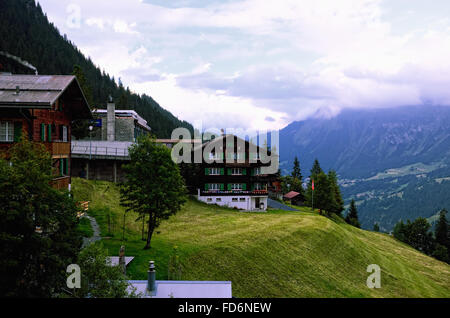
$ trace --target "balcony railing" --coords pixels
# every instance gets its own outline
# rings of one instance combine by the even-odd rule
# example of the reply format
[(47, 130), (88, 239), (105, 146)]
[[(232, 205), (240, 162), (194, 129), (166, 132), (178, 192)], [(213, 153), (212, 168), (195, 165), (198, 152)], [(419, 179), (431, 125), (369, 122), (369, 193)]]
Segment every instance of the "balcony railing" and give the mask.
[(200, 195), (226, 195), (230, 196), (235, 195), (268, 195), (268, 191), (266, 190), (248, 190), (250, 191), (244, 190), (202, 190)]

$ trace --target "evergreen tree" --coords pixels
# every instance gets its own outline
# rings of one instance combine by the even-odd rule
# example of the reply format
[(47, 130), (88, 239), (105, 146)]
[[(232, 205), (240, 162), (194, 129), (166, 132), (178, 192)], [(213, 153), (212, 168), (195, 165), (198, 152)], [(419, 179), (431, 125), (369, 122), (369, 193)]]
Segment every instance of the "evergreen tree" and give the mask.
[(147, 215), (147, 240), (144, 249), (149, 249), (151, 246), (151, 240), (154, 230), (160, 225), (161, 221), (168, 218), (179, 211), (185, 200), (186, 189), (177, 164), (172, 161), (171, 152), (168, 148), (163, 145), (156, 143), (150, 136), (146, 135), (139, 138), (137, 143), (129, 147), (130, 163), (123, 166), (127, 178), (120, 191), (121, 195), (121, 204), (126, 207), (126, 211), (133, 211), (141, 215)]
[(297, 156), (296, 156), (294, 160), (294, 163), (292, 172), (290, 177), (288, 181), (290, 185), (289, 190), (290, 191), (294, 191), (300, 193), (300, 196), (303, 201), (305, 196), (304, 191), (302, 183), (303, 183), (302, 178), (300, 166)]
[[(444, 247), (447, 251), (447, 253), (450, 252), (450, 239), (448, 222), (446, 218), (447, 213), (446, 209), (442, 209), (440, 212), (438, 221), (435, 228), (435, 239), (437, 244), (442, 246), (438, 248), (442, 251)], [(448, 254), (446, 259), (440, 258), (441, 260), (448, 261), (449, 258), (450, 260), (450, 254)]]
[(300, 164), (298, 160), (297, 155), (294, 159), (293, 169), (291, 175), (292, 177), (297, 179), (301, 181), (302, 181), (302, 177), (301, 173)]
[(322, 171), (323, 172), (322, 168), (320, 166), (318, 159), (316, 158), (313, 164), (313, 166), (310, 172), (311, 172), (311, 177), (319, 175)]
[(347, 223), (356, 227), (360, 228), (360, 224), (358, 219), (358, 215), (356, 205), (354, 200), (353, 198), (350, 204), (349, 210), (345, 219)]
[(376, 232), (380, 232), (380, 228), (378, 223), (374, 223), (373, 231)]
[(338, 181), (336, 172), (334, 170), (330, 170), (328, 173), (328, 179), (330, 187), (330, 197), (329, 195), (330, 203), (330, 212), (334, 213), (340, 216), (341, 216), (341, 214), (344, 210), (344, 200), (343, 200), (339, 185), (338, 186)]
[(33, 143), (22, 137), (21, 141), (13, 146), (10, 151), (10, 164), (4, 160), (0, 159), (0, 231), (0, 274), (0, 297), (51, 297), (60, 293), (66, 285), (66, 269), (69, 264), (76, 263), (76, 258), (82, 242), (80, 234), (77, 229), (76, 206), (74, 202), (67, 193), (53, 189), (50, 184), (52, 179), (51, 157), (42, 144), (38, 143)]

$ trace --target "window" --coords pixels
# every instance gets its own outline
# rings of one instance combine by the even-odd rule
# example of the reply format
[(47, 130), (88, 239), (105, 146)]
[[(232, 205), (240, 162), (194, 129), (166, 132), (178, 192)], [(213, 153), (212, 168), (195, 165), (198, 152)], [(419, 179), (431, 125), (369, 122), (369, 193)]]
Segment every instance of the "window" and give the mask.
[(231, 189), (234, 190), (242, 190), (243, 186), (242, 188), (242, 184), (231, 184)]
[(14, 138), (14, 124), (11, 122), (4, 121), (0, 121), (0, 141), (3, 142), (13, 142)]
[(266, 188), (266, 184), (259, 183), (255, 183), (254, 186), (254, 190), (265, 190)]
[(238, 202), (238, 198), (232, 198), (232, 202)]
[(216, 202), (221, 202), (222, 201), (221, 198), (216, 198)]
[(254, 174), (257, 175), (261, 175), (261, 167), (258, 167), (254, 169)]
[(232, 168), (232, 175), (242, 175), (242, 169), (240, 168)]
[(220, 175), (220, 168), (210, 168), (209, 173), (211, 175)]
[(212, 198), (207, 198), (207, 202), (212, 202)]
[(219, 153), (209, 153), (209, 158), (210, 160), (214, 160), (221, 159), (221, 154)]
[(220, 190), (220, 184), (214, 183), (210, 184), (209, 185), (209, 190)]
[(62, 126), (62, 141), (64, 142), (68, 142), (68, 130), (67, 126)]
[(239, 198), (240, 203), (241, 202), (245, 202), (247, 200), (244, 198)]

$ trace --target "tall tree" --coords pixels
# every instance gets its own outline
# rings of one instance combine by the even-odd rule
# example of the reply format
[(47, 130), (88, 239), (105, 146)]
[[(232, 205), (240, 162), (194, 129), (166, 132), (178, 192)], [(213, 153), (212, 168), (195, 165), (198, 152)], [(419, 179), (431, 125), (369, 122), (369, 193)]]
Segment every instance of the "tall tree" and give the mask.
[(347, 223), (356, 227), (360, 228), (360, 224), (358, 218), (358, 214), (355, 202), (353, 198), (350, 204), (349, 210), (345, 219)]
[(51, 159), (50, 155), (42, 144), (33, 143), (22, 137), (21, 141), (11, 148), (10, 164), (4, 160), (0, 159), (0, 246), (0, 292), (0, 296), (29, 297), (50, 297), (61, 292), (66, 283), (66, 269), (69, 264), (76, 263), (76, 258), (82, 242), (77, 226), (76, 211), (76, 205), (67, 193), (53, 189), (50, 184), (52, 178)]
[(316, 158), (313, 164), (313, 166), (310, 172), (311, 172), (311, 176), (315, 176), (319, 175), (323, 171), (321, 167), (317, 158)]
[(129, 149), (130, 163), (124, 166), (127, 179), (121, 188), (121, 204), (126, 207), (126, 211), (134, 211), (141, 215), (147, 215), (147, 240), (144, 249), (149, 249), (151, 246), (151, 240), (153, 232), (160, 224), (162, 220), (167, 219), (179, 210), (186, 200), (186, 189), (178, 167), (172, 160), (170, 150), (166, 147), (157, 143), (149, 136), (141, 136), (136, 144), (132, 145)]
[(301, 181), (302, 181), (302, 176), (300, 166), (300, 165), (297, 155), (294, 159), (293, 168), (291, 175), (292, 177), (297, 179)]
[(378, 223), (374, 223), (373, 230), (375, 232), (380, 232), (380, 228)]
[(328, 173), (328, 180), (330, 187), (330, 212), (334, 213), (340, 216), (344, 210), (344, 200), (343, 200), (339, 185), (338, 186), (338, 181), (336, 172), (334, 170), (330, 170)]
[[(437, 245), (440, 245), (441, 247), (438, 246), (435, 248), (440, 250), (439, 256), (437, 258), (448, 262), (450, 259), (450, 236), (448, 222), (446, 218), (447, 211), (446, 209), (442, 209), (439, 214), (439, 219), (436, 225), (435, 230), (435, 238)], [(445, 254), (444, 249), (447, 253), (447, 257), (440, 256)]]

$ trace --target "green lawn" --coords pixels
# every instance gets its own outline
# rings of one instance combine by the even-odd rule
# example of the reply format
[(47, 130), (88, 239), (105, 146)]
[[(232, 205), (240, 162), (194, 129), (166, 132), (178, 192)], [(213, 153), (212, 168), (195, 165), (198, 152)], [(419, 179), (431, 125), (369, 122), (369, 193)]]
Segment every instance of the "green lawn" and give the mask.
[[(117, 255), (121, 244), (125, 244), (127, 256), (136, 256), (127, 271), (131, 279), (146, 279), (148, 260), (155, 260), (157, 268), (157, 279), (167, 279), (167, 262), (176, 245), (182, 264), (182, 280), (232, 280), (233, 296), (238, 297), (450, 297), (450, 266), (431, 258), (384, 234), (360, 230), (343, 223), (339, 218), (329, 219), (302, 207), (299, 212), (288, 212), (272, 210), (266, 213), (238, 212), (189, 200), (178, 214), (163, 222), (153, 237), (151, 250), (143, 250), (145, 243), (141, 239), (141, 223), (135, 222), (136, 216), (132, 213), (127, 214), (125, 220), (125, 241), (122, 241), (123, 208), (119, 206), (118, 188), (112, 183), (73, 178), (73, 189), (76, 200), (91, 200), (89, 214), (97, 218), (103, 238), (102, 242), (112, 255)], [(380, 289), (370, 289), (365, 285), (368, 274), (365, 270), (369, 264), (378, 264), (382, 269)], [(108, 213), (110, 213), (110, 225), (108, 230)]]

